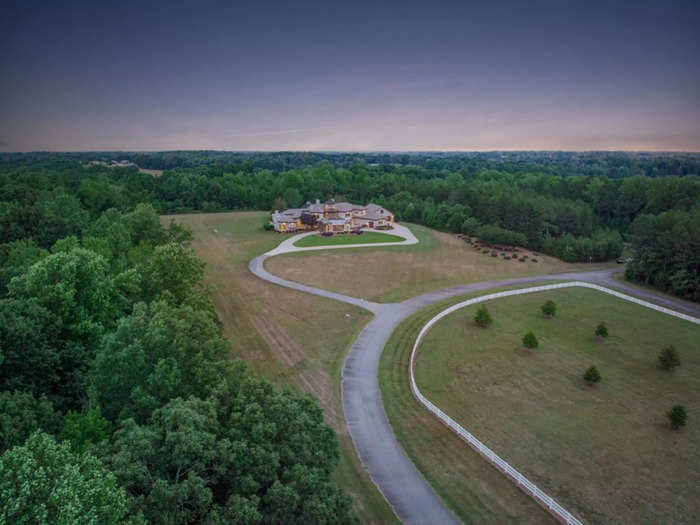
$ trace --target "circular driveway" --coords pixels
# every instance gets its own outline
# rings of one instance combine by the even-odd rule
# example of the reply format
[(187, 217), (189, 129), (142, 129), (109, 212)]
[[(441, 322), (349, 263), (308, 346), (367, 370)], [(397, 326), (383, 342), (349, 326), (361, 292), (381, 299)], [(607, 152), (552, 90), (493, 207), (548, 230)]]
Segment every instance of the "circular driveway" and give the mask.
[(264, 267), (264, 261), (271, 256), (298, 251), (416, 244), (419, 242), (408, 228), (395, 224), (392, 232), (404, 236), (404, 242), (362, 244), (301, 248), (293, 246), (293, 242), (314, 232), (297, 235), (285, 240), (276, 248), (251, 260), (248, 268), (258, 277), (278, 285), (359, 306), (372, 312), (375, 316), (360, 333), (354, 342), (343, 366), (341, 387), (346, 422), (358, 455), (373, 481), (403, 522), (427, 524), (459, 523), (458, 519), (436, 494), (406, 455), (395, 435), (384, 410), (378, 380), (379, 359), (387, 341), (400, 322), (424, 307), (456, 296), (513, 285), (541, 282), (582, 281), (613, 287), (695, 315), (700, 314), (700, 308), (672, 298), (660, 296), (649, 290), (640, 289), (612, 279), (612, 274), (620, 270), (605, 270), (548, 275), (474, 283), (426, 293), (399, 303), (376, 303), (287, 280), (270, 273)]

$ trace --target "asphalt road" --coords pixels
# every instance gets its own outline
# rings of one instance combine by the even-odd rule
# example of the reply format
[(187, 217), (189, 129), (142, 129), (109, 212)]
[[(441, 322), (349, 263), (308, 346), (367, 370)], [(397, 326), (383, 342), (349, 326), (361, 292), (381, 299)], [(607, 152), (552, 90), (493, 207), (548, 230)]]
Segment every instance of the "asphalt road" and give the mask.
[(358, 455), (374, 482), (402, 521), (413, 524), (448, 524), (459, 523), (458, 519), (435, 493), (407, 456), (397, 440), (384, 410), (378, 380), (378, 369), (381, 353), (388, 339), (399, 323), (423, 307), (455, 296), (512, 285), (573, 280), (586, 281), (622, 290), (626, 293), (695, 315), (700, 314), (700, 307), (686, 302), (658, 295), (652, 291), (630, 286), (612, 278), (612, 274), (620, 270), (608, 270), (537, 276), (475, 283), (453, 287), (420, 295), (400, 303), (380, 304), (286, 280), (267, 272), (263, 262), (270, 256), (269, 252), (252, 260), (249, 265), (250, 270), (261, 278), (279, 285), (362, 307), (374, 313), (374, 317), (357, 337), (344, 363), (341, 388), (346, 421)]

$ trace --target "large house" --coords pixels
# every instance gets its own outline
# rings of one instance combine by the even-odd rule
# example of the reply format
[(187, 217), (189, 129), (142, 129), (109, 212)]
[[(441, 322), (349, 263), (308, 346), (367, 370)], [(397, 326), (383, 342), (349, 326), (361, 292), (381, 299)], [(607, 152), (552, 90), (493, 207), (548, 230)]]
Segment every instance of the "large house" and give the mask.
[(322, 232), (339, 233), (346, 233), (363, 228), (383, 228), (395, 219), (393, 214), (381, 206), (371, 203), (366, 206), (361, 206), (345, 202), (336, 202), (332, 199), (322, 203), (317, 198), (315, 203), (307, 202), (303, 207), (288, 209), (283, 211), (275, 210), (271, 220), (275, 230), (279, 232), (293, 232), (313, 230), (318, 230)]

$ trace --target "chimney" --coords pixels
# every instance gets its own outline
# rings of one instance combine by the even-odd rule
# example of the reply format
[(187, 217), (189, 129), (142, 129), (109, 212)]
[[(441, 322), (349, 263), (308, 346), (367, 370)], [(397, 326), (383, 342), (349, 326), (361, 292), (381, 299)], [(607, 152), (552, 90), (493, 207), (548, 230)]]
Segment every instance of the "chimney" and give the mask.
[(317, 198), (315, 203), (318, 205), (320, 204), (320, 199)]

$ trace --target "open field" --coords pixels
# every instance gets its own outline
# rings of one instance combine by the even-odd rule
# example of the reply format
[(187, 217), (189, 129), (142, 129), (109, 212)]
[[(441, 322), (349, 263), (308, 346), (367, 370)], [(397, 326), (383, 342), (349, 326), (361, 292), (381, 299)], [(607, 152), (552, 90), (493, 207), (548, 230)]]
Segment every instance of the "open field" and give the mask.
[(477, 524), (487, 523), (492, 524), (518, 523), (533, 524), (557, 523), (554, 519), (533, 500), (487, 462), (452, 431), (421, 406), (410, 391), (408, 369), (412, 345), (422, 326), (432, 317), (445, 308), (475, 294), (453, 298), (426, 308), (402, 322), (394, 332), (384, 348), (379, 365), (379, 379), (384, 407), (398, 440), (410, 458), (437, 493), (464, 523)]
[[(594, 269), (611, 265), (569, 264), (548, 256), (537, 255), (538, 262), (511, 260), (494, 257), (476, 250), (455, 235), (443, 233), (418, 225), (409, 225), (420, 242), (416, 245), (407, 246), (366, 248), (288, 254), (269, 259), (265, 264), (268, 270), (282, 277), (321, 288), (380, 302), (396, 302), (429, 291), (466, 283), (533, 275)], [(532, 256), (532, 252), (521, 250), (521, 254)]]
[(341, 367), (349, 346), (371, 315), (359, 308), (273, 285), (257, 278), (248, 271), (247, 264), (250, 259), (276, 246), (283, 239), (273, 232), (263, 232), (262, 225), (268, 214), (264, 212), (237, 212), (229, 213), (164, 216), (162, 220), (166, 223), (173, 219), (189, 227), (194, 233), (193, 247), (199, 256), (207, 262), (205, 281), (212, 293), (225, 334), (233, 344), (233, 355), (245, 359), (252, 369), (276, 383), (314, 394), (322, 404), (328, 421), (338, 431), (341, 448), (341, 460), (336, 475), (337, 482), (353, 497), (357, 511), (362, 521), (368, 523), (397, 523), (394, 514), (365, 472), (356, 456), (344, 421), (340, 392)]
[(163, 172), (163, 170), (153, 169), (147, 169), (139, 167), (138, 170), (141, 174), (142, 173), (157, 177), (161, 176)]
[(360, 235), (340, 235), (329, 237), (325, 237), (318, 235), (308, 235), (295, 242), (293, 246), (302, 247), (325, 246), (332, 246), (354, 244), (379, 243), (388, 242), (402, 242), (404, 238), (396, 235), (374, 232), (365, 232)]
[[(688, 322), (591, 290), (573, 288), (499, 299), (486, 303), (495, 321), (488, 329), (479, 329), (471, 322), (477, 306), (466, 307), (440, 321), (427, 335), (421, 347), (416, 367), (416, 380), (426, 396), (586, 523), (700, 523), (700, 426), (697, 415), (700, 404), (700, 328)], [(662, 347), (672, 343), (680, 350), (681, 366), (672, 373), (658, 368), (656, 359)], [(689, 426), (677, 432), (670, 430), (663, 414), (676, 403), (688, 406)], [(596, 388), (587, 387), (582, 380), (583, 371), (594, 363), (600, 370), (604, 381)], [(539, 348), (529, 353), (522, 348), (521, 337), (529, 329), (539, 338)], [(557, 317), (546, 320), (538, 308), (549, 298), (558, 305)], [(607, 322), (611, 337), (601, 342), (594, 335), (594, 328), (602, 319)], [(421, 450), (421, 459), (429, 462), (431, 451)], [(464, 444), (460, 445), (465, 455), (475, 454)], [(383, 368), (385, 374), (394, 370), (389, 362)]]

